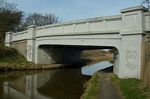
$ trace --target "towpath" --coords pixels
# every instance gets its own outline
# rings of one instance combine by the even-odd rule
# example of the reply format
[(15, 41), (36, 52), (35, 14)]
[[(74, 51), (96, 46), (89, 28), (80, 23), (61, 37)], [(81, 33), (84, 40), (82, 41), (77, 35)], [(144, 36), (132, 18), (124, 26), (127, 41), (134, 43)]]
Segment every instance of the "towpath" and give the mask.
[(99, 84), (100, 82), (100, 87), (98, 99), (124, 99), (119, 89), (119, 87), (118, 89), (116, 85), (113, 84), (115, 83), (113, 83), (111, 78), (113, 75), (114, 74), (106, 70), (102, 71), (100, 71), (100, 80)]

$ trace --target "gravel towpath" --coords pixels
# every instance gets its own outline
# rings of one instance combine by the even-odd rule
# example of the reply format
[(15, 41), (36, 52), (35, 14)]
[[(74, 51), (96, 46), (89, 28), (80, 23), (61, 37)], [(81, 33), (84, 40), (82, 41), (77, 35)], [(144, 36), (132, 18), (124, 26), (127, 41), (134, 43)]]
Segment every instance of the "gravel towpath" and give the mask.
[(98, 99), (124, 99), (122, 95), (121, 94), (120, 90), (115, 86), (117, 85), (114, 85), (111, 79), (111, 78), (113, 74), (108, 72), (101, 72), (100, 75), (101, 75), (100, 78), (100, 89)]

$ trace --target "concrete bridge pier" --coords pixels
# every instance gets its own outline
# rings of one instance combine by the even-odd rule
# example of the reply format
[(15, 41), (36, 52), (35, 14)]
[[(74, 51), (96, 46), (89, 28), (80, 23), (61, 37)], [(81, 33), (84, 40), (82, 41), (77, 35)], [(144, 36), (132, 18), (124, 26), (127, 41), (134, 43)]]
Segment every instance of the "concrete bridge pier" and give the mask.
[(26, 50), (27, 56), (27, 60), (31, 62), (32, 62), (35, 60), (34, 57), (35, 52), (34, 54), (35, 46), (35, 38), (36, 30), (36, 26), (32, 25), (33, 26), (29, 26), (28, 28), (28, 32), (27, 36), (28, 34), (27, 45), (27, 50), (26, 48), (27, 52)]
[(144, 38), (143, 36), (139, 34), (134, 34), (136, 35), (132, 34), (134, 35), (127, 35), (122, 37), (122, 46), (120, 54), (119, 73), (117, 75), (122, 78), (127, 78), (125, 77), (132, 78), (136, 78), (140, 79), (141, 75), (142, 61), (141, 63), (142, 51), (142, 47), (141, 49), (143, 38)]
[(144, 39), (145, 27), (144, 21), (145, 23), (144, 13), (149, 10), (143, 7), (132, 7), (130, 8), (129, 8), (121, 10), (122, 16), (122, 27), (120, 32), (121, 36), (122, 40), (121, 38), (120, 59), (119, 74), (117, 74), (119, 77), (124, 78), (128, 77), (129, 78), (141, 78), (141, 70), (142, 62), (141, 64), (142, 50), (142, 46), (141, 48)]
[(119, 74), (119, 67), (121, 62), (120, 59), (120, 54), (118, 49), (114, 48), (113, 50), (114, 54), (113, 65), (114, 63), (113, 67), (113, 71), (115, 74)]
[(54, 63), (59, 64), (69, 64), (80, 63), (82, 61), (81, 56), (81, 50), (79, 48), (65, 47), (59, 47), (43, 46), (39, 46), (37, 50), (36, 59), (36, 61), (34, 61), (38, 64), (56, 64)]

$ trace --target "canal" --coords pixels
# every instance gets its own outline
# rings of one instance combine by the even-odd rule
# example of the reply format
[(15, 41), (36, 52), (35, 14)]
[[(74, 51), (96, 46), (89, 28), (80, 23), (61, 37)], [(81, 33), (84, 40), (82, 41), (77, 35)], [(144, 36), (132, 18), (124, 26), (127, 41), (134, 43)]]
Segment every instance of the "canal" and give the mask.
[[(89, 76), (84, 76), (86, 75), (90, 75), (94, 73), (96, 71), (102, 69), (106, 68), (104, 67), (109, 67), (111, 63), (105, 62), (101, 63), (100, 63), (93, 65), (80, 68), (76, 68), (56, 69), (52, 70), (36, 71), (27, 71), (1, 72), (0, 75), (0, 99), (80, 99), (81, 94), (82, 95), (84, 88), (85, 87), (83, 87), (85, 83), (89, 78)], [(94, 66), (93, 67), (93, 68), (90, 67)], [(102, 68), (97, 68), (100, 67)], [(88, 68), (89, 66), (89, 70)]]

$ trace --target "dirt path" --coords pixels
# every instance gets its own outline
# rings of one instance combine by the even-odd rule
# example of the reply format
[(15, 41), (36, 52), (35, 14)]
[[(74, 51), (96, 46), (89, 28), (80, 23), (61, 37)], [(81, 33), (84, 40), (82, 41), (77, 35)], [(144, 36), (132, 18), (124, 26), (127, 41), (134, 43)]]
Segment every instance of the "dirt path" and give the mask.
[(123, 99), (123, 98), (120, 92), (116, 86), (112, 83), (111, 78), (113, 74), (108, 72), (101, 72), (100, 75), (101, 75), (100, 82), (100, 89), (98, 99)]

